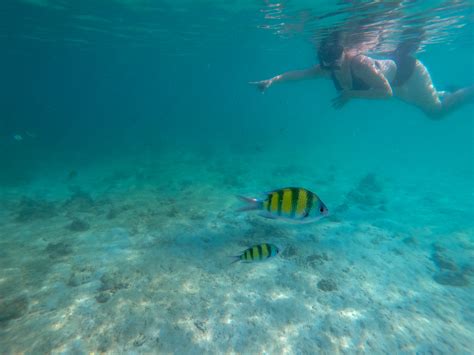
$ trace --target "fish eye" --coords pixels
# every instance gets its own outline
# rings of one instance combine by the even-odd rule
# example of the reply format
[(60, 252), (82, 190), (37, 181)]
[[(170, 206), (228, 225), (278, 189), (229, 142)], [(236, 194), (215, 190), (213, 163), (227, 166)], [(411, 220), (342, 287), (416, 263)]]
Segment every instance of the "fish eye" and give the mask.
[(323, 213), (324, 211), (324, 207), (320, 207), (320, 212)]

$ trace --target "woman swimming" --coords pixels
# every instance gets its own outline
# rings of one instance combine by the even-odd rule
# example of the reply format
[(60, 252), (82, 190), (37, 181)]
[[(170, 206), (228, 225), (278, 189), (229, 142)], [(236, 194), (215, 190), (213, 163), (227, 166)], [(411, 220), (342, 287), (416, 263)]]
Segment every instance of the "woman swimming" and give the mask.
[(440, 119), (465, 103), (474, 101), (474, 86), (463, 88), (450, 93), (443, 91), (438, 91), (434, 86), (430, 74), (424, 65), (411, 54), (417, 50), (419, 42), (407, 41), (401, 43), (388, 59), (381, 60), (372, 58), (363, 54), (356, 50), (346, 49), (337, 41), (326, 39), (321, 44), (318, 50), (319, 64), (304, 70), (286, 72), (269, 79), (250, 83), (255, 85), (264, 93), (272, 84), (306, 79), (327, 78), (332, 80), (339, 94), (332, 102), (335, 109), (340, 109), (350, 100), (355, 98), (374, 99), (387, 99), (393, 96), (418, 107), (432, 119)]

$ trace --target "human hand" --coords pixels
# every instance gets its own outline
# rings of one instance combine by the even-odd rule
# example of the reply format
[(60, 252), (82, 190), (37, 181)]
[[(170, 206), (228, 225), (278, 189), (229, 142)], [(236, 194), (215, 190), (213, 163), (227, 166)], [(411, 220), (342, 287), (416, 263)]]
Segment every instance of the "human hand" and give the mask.
[(249, 84), (254, 85), (263, 93), (270, 87), (272, 83), (272, 79), (266, 79), (268, 80), (264, 80), (255, 82), (249, 82)]
[(340, 92), (340, 93), (336, 98), (332, 99), (332, 106), (336, 109), (340, 109), (346, 105), (349, 101), (351, 98), (350, 94), (348, 90), (344, 90)]

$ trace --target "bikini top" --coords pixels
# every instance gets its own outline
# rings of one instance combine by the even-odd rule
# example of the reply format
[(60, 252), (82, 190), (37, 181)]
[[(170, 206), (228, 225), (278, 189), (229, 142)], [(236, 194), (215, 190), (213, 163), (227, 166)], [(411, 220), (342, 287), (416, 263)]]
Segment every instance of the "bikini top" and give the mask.
[[(350, 63), (350, 69), (352, 81), (352, 85), (351, 90), (361, 91), (368, 90), (372, 87), (368, 84), (362, 79), (356, 76), (353, 71), (352, 67), (352, 63)], [(334, 70), (331, 70), (331, 77), (337, 91), (341, 91), (344, 90), (342, 86), (336, 76)], [(352, 61), (355, 57), (354, 57), (350, 60)], [(377, 61), (376, 64), (378, 66)]]
[[(361, 91), (370, 89), (370, 86), (361, 79), (354, 75), (351, 68), (352, 85), (351, 89), (354, 90), (359, 90)], [(331, 77), (337, 91), (341, 91), (344, 90), (339, 81), (335, 75), (334, 71), (331, 71)]]

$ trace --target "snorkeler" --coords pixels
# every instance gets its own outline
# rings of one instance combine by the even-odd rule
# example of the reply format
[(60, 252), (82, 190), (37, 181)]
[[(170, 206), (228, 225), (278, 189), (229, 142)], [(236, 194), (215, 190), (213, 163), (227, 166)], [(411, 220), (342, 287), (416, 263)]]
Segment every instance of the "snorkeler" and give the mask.
[(287, 72), (266, 80), (249, 83), (256, 85), (262, 93), (273, 84), (306, 79), (327, 78), (332, 80), (339, 94), (332, 102), (334, 108), (340, 109), (352, 99), (358, 98), (369, 99), (387, 99), (393, 96), (418, 107), (432, 119), (440, 119), (465, 103), (474, 101), (474, 86), (463, 88), (452, 92), (438, 91), (434, 86), (427, 68), (412, 55), (418, 50), (420, 43), (416, 40), (407, 40), (399, 44), (395, 51), (385, 60), (374, 59), (363, 54), (359, 50), (344, 48), (334, 36), (323, 41), (318, 49), (319, 64), (305, 70)]

